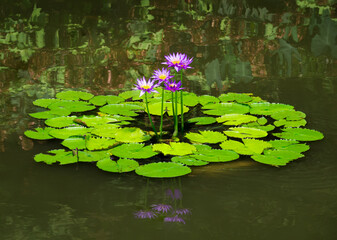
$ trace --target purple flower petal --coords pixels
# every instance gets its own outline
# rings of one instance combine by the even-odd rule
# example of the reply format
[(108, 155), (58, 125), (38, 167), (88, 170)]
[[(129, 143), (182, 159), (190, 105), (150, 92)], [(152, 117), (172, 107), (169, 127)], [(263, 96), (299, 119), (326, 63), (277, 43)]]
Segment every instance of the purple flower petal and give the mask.
[(144, 219), (153, 219), (157, 217), (157, 216), (154, 212), (150, 211), (147, 211), (142, 210), (138, 211), (134, 213), (135, 217), (135, 218)]
[(151, 206), (153, 210), (158, 211), (156, 212), (166, 213), (171, 210), (172, 210), (172, 206), (171, 205), (161, 204), (154, 204)]
[(164, 222), (176, 222), (185, 224), (185, 220), (183, 218), (179, 217), (177, 215), (173, 217), (166, 217), (164, 218)]

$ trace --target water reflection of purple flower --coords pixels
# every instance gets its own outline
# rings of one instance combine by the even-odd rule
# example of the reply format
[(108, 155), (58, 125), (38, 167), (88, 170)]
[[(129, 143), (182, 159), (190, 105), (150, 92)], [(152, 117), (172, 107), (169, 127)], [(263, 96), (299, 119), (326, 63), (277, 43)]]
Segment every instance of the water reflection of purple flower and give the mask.
[(164, 222), (177, 222), (185, 224), (185, 223), (184, 219), (180, 217), (177, 215), (173, 217), (166, 217), (164, 218)]
[(174, 189), (174, 194), (173, 191), (170, 189), (169, 188), (166, 192), (167, 193), (165, 194), (173, 200), (183, 199), (182, 198), (182, 194), (180, 190), (178, 189)]
[(166, 213), (172, 209), (172, 206), (171, 205), (161, 204), (154, 204), (151, 206), (153, 210), (158, 211), (156, 212)]
[(135, 218), (146, 219), (146, 218), (148, 219), (152, 219), (157, 217), (157, 216), (154, 212), (150, 211), (147, 211), (142, 210), (138, 211), (134, 213), (135, 217)]
[(174, 210), (176, 211), (174, 212), (178, 215), (184, 215), (191, 214), (191, 211), (189, 209), (185, 208), (181, 209)]

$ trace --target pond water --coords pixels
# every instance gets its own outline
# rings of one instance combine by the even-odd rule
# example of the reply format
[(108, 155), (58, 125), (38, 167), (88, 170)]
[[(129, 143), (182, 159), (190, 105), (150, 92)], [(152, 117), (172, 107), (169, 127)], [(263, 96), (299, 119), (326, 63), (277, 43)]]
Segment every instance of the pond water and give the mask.
[[(321, 239), (328, 240), (336, 239), (337, 211), (337, 109), (337, 24), (336, 1), (292, 0), (263, 1), (155, 0), (128, 1), (102, 0), (90, 1), (60, 0), (38, 1), (13, 1), (3, 0), (0, 9), (0, 221), (0, 238), (4, 240), (73, 239), (195, 239)], [(151, 77), (152, 71), (161, 66), (165, 54), (179, 51), (183, 52), (194, 58), (193, 69), (186, 71), (186, 89), (192, 92), (217, 96), (225, 92), (249, 92), (269, 101), (290, 104), (307, 114), (307, 128), (319, 130), (325, 135), (324, 140), (310, 143), (311, 149), (300, 159), (280, 168), (259, 164), (246, 157), (231, 163), (194, 167), (191, 175), (175, 179), (147, 179), (132, 173), (120, 175), (104, 172), (88, 164), (60, 166), (37, 163), (33, 160), (35, 154), (59, 147), (59, 142), (32, 141), (23, 135), (24, 131), (42, 124), (27, 114), (36, 111), (33, 101), (38, 98), (54, 97), (56, 93), (66, 89), (88, 90), (95, 94), (115, 94), (130, 89), (140, 76)], [(184, 223), (163, 222), (163, 218), (149, 219), (137, 219), (134, 212), (162, 203), (189, 209)]]

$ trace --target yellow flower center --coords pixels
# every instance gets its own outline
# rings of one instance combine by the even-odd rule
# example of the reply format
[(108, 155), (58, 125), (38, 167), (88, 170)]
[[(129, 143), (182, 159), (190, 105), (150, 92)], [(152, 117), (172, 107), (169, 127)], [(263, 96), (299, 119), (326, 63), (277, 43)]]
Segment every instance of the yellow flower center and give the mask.
[(148, 85), (146, 85), (142, 86), (143, 89), (146, 90), (152, 88)]
[(166, 79), (166, 75), (163, 75), (163, 74), (159, 76), (159, 79), (164, 80)]
[(168, 85), (171, 87), (175, 87), (177, 85), (173, 84)]
[(174, 64), (179, 64), (181, 62), (178, 60), (176, 60), (171, 62)]

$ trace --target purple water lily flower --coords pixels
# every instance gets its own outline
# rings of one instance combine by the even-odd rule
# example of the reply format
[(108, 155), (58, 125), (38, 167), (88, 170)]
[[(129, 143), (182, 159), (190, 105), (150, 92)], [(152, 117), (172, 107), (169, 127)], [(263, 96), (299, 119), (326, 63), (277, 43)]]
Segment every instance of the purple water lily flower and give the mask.
[(147, 211), (142, 210), (138, 211), (134, 213), (135, 217), (135, 218), (144, 219), (153, 219), (157, 217), (156, 213), (155, 213), (152, 211)]
[(181, 209), (174, 210), (176, 211), (174, 212), (178, 215), (184, 215), (191, 214), (191, 211), (189, 209), (185, 208)]
[(177, 84), (175, 81), (169, 81), (164, 83), (165, 89), (166, 90), (172, 91), (173, 92), (178, 91), (184, 89), (182, 88), (181, 87), (181, 82), (180, 80)]
[(160, 69), (162, 70), (159, 69), (154, 71), (153, 76), (150, 78), (154, 78), (154, 80), (158, 80), (159, 81), (158, 84), (159, 85), (163, 82), (168, 82), (170, 78), (175, 77), (170, 75), (170, 70), (165, 68)]
[(185, 65), (186, 69), (189, 64), (188, 62), (190, 62), (191, 63), (193, 59), (187, 59), (187, 58), (186, 54), (178, 53), (173, 54), (175, 53), (165, 56), (166, 62), (161, 63), (164, 64), (168, 65), (168, 67), (174, 67), (177, 72), (183, 68), (184, 68)]
[(172, 206), (171, 205), (161, 204), (154, 204), (151, 206), (153, 210), (158, 211), (156, 212), (166, 213), (172, 209)]
[(177, 215), (173, 217), (166, 217), (164, 218), (164, 222), (176, 222), (185, 224), (185, 220)]
[(144, 76), (143, 78), (139, 79), (137, 79), (137, 84), (135, 84), (135, 88), (132, 89), (137, 90), (141, 90), (140, 97), (146, 92), (150, 93), (154, 92), (157, 93), (159, 92), (153, 89), (159, 85), (157, 84), (155, 84), (155, 80), (150, 80), (150, 78), (147, 82)]
[(188, 58), (187, 55), (184, 60), (185, 61), (182, 61), (179, 65), (179, 67), (184, 69), (191, 68), (193, 67), (189, 66), (192, 62), (193, 60), (193, 56), (192, 58)]

